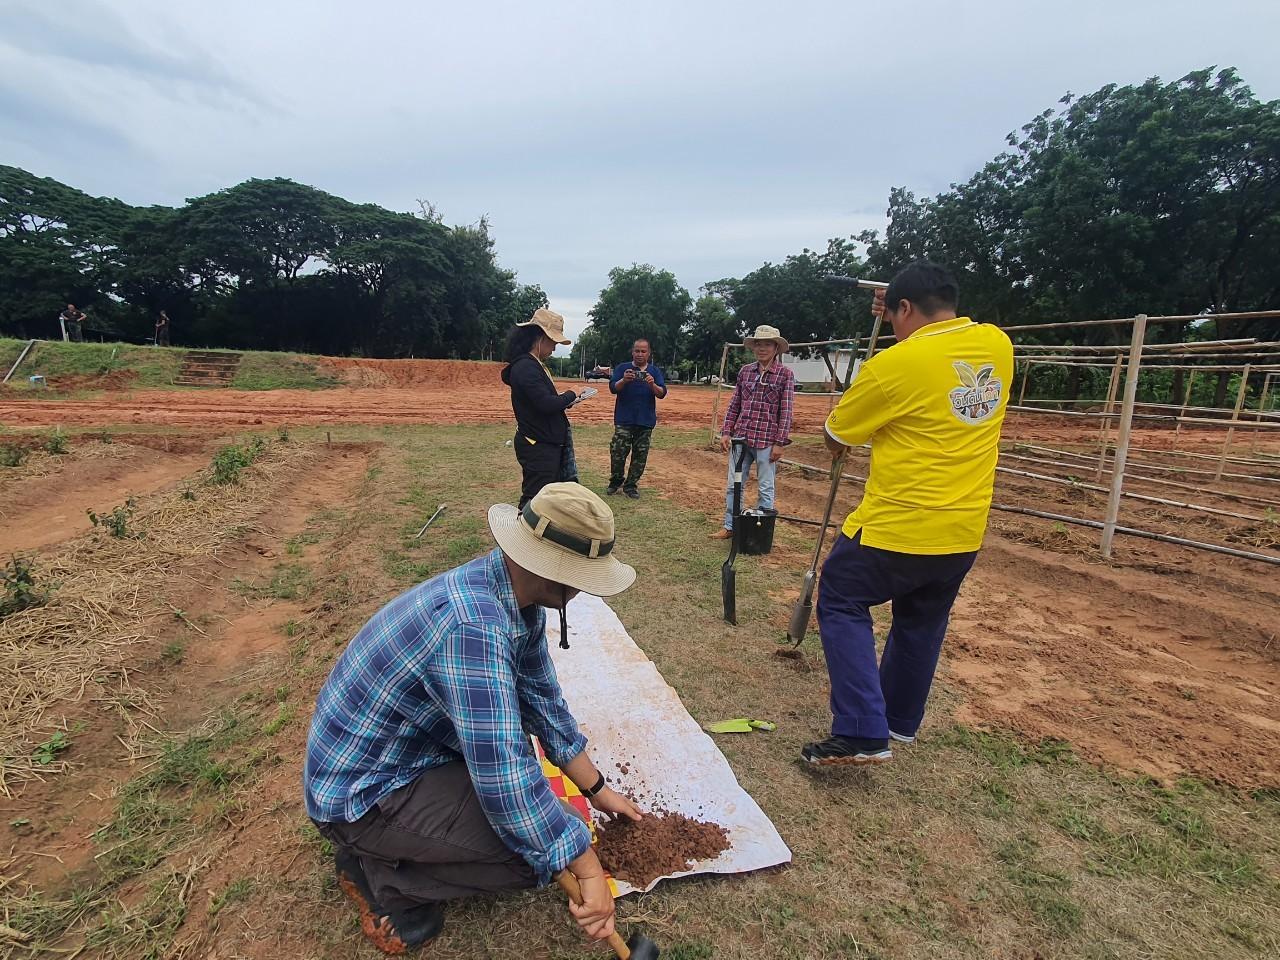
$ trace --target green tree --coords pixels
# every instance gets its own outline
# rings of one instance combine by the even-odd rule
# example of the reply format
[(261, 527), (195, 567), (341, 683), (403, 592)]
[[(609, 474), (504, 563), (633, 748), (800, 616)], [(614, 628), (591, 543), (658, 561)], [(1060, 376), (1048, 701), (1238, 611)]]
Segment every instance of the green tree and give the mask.
[(692, 315), (692, 299), (686, 289), (680, 286), (672, 273), (646, 265), (634, 265), (628, 268), (618, 267), (609, 272), (609, 286), (605, 288), (589, 314), (597, 340), (591, 342), (598, 352), (599, 362), (611, 365), (629, 359), (633, 341), (642, 338), (649, 340), (655, 360), (661, 365), (672, 366), (680, 357), (683, 331)]
[(87, 330), (139, 341), (151, 335), (156, 315), (164, 308), (175, 322), (175, 342), (377, 356), (493, 357), (511, 323), (526, 318), (547, 299), (536, 285), (520, 285), (514, 273), (499, 266), (487, 222), (451, 228), (426, 204), (420, 216), (347, 200), (286, 179), (251, 180), (175, 207), (134, 208), (112, 199), (94, 198), (58, 182), (12, 167), (0, 167), (0, 332), (36, 336), (58, 336), (57, 313), (70, 300), (88, 311)]
[[(1154, 78), (1134, 86), (1109, 85), (1079, 99), (1069, 94), (1008, 138), (1011, 147), (967, 181), (934, 198), (918, 200), (902, 189), (890, 194), (890, 225), (883, 239), (866, 233), (870, 263), (887, 274), (912, 259), (928, 257), (951, 265), (961, 275), (962, 308), (983, 318), (1007, 324), (1120, 316), (1259, 310), (1280, 306), (1280, 278), (1273, 266), (1280, 258), (1280, 101), (1259, 102), (1234, 69), (1205, 69), (1168, 84)], [(1217, 330), (1218, 335), (1280, 334), (1280, 323), (1265, 321)], [(1117, 335), (1110, 327), (1073, 332), (1078, 341), (1105, 341)], [(1179, 337), (1186, 331), (1162, 327), (1152, 336)]]
[(865, 335), (870, 331), (870, 294), (853, 291), (824, 282), (826, 276), (865, 276), (866, 264), (856, 255), (854, 241), (836, 238), (828, 241), (825, 251), (804, 250), (799, 254), (789, 256), (780, 264), (767, 263), (740, 279), (725, 279), (708, 285), (708, 291), (721, 295), (734, 316), (738, 331), (748, 332), (762, 324), (774, 325), (792, 342), (818, 341)]
[(725, 343), (739, 341), (744, 334), (744, 327), (722, 296), (708, 292), (696, 300), (692, 317), (685, 331), (685, 359), (704, 365), (713, 366), (719, 363)]

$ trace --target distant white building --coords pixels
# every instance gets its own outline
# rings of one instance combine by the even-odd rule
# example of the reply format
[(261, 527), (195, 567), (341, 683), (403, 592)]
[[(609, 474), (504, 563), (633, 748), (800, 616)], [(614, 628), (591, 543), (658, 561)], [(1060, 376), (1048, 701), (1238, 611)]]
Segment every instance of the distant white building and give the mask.
[(824, 385), (831, 389), (831, 369), (833, 367), (842, 384), (846, 378), (853, 359), (853, 352), (848, 346), (842, 347), (833, 346), (828, 348), (827, 359), (831, 365), (830, 369), (820, 354), (809, 357), (798, 357), (788, 353), (783, 356), (782, 361), (793, 373), (798, 383), (809, 385)]

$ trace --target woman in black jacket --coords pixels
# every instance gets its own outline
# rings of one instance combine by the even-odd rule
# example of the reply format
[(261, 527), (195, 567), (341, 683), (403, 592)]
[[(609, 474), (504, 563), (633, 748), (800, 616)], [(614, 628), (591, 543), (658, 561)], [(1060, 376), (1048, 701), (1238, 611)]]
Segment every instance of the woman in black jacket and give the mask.
[[(563, 336), (563, 316), (541, 307), (529, 321), (515, 325), (508, 338), (502, 381), (510, 386), (512, 405), (518, 428), (513, 443), (523, 474), (520, 502), (521, 508), (548, 483), (578, 480), (571, 430), (565, 410), (580, 399), (573, 391), (558, 392), (544, 361), (553, 353), (557, 345), (567, 345), (571, 342)], [(597, 391), (587, 387), (580, 398), (584, 399)]]

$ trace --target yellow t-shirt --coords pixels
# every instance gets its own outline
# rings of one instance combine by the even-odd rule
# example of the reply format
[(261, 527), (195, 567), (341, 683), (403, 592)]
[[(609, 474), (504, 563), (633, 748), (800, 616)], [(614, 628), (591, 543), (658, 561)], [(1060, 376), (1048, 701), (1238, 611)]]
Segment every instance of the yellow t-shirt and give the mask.
[(861, 528), (863, 545), (909, 554), (932, 555), (977, 551), (981, 546), (991, 503), (999, 441), (1013, 375), (1013, 352), (1010, 340), (1001, 329), (963, 317), (927, 325), (866, 362), (827, 420), (826, 432), (850, 447), (871, 441), (870, 473), (862, 502), (843, 524), (843, 534), (853, 538)]

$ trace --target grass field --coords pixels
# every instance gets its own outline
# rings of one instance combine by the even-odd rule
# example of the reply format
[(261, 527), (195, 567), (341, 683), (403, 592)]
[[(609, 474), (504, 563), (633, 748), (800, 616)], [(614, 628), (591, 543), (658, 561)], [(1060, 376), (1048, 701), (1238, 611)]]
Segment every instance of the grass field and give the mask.
[[(811, 638), (806, 671), (776, 657), (787, 599), (794, 597), (806, 536), (784, 528), (773, 556), (739, 561), (739, 628), (723, 623), (718, 582), (724, 547), (689, 533), (709, 530), (705, 516), (648, 489), (638, 502), (615, 498), (620, 556), (639, 570), (637, 585), (612, 603), (625, 625), (699, 722), (745, 715), (773, 719), (778, 732), (717, 738), (733, 769), (794, 850), (791, 867), (746, 877), (685, 879), (620, 903), (621, 928), (639, 925), (663, 947), (663, 958), (1105, 958), (1270, 957), (1280, 953), (1280, 793), (1242, 793), (1194, 779), (1165, 783), (1109, 772), (1076, 759), (1069, 742), (1028, 740), (1002, 728), (977, 729), (954, 720), (959, 694), (942, 679), (919, 743), (896, 750), (893, 764), (869, 771), (813, 772), (797, 760), (802, 743), (826, 734), (826, 674)], [(298, 781), (306, 727), (318, 687), (351, 633), (394, 593), (490, 548), (484, 510), (515, 493), (508, 427), (343, 429), (342, 440), (364, 445), (341, 495), (327, 491), (294, 523), (273, 527), (250, 569), (228, 551), (203, 596), (167, 600), (187, 619), (166, 615), (133, 679), (173, 703), (140, 769), (123, 769), (91, 839), (93, 856), (67, 877), (35, 887), (0, 886), (3, 923), (43, 945), (108, 957), (225, 956), (367, 957), (350, 907), (334, 887), (326, 846), (301, 812)], [(433, 959), (602, 956), (580, 940), (555, 889), (452, 905)], [(83, 753), (91, 729), (68, 733), (71, 770), (54, 778), (44, 807), (4, 806), (15, 847), (56, 849), (75, 793), (110, 761)], [(197, 670), (191, 660), (237, 638), (213, 616), (241, 623), (235, 609), (207, 605), (215, 592), (274, 626), (275, 642), (260, 656), (230, 664), (223, 675)], [(308, 430), (274, 437), (263, 459), (293, 493), (312, 481), (286, 479), (290, 458), (327, 455)], [(599, 490), (607, 427), (576, 431), (585, 482)], [(665, 430), (651, 458), (677, 458), (705, 434)], [(419, 541), (412, 537), (441, 502), (449, 509)], [(0, 958), (36, 955), (0, 939)], [(269, 486), (245, 491), (277, 504)], [(248, 484), (262, 468), (244, 468)]]
[[(104, 343), (72, 343), (57, 341), (43, 341), (36, 344), (12, 379), (11, 385), (18, 389), (25, 389), (29, 375), (40, 374), (54, 380), (59, 377), (98, 378), (118, 373), (126, 374), (129, 380), (123, 385), (147, 388), (169, 387), (178, 373), (186, 348)], [(241, 360), (230, 386), (235, 389), (259, 391), (281, 389), (323, 389), (339, 385), (340, 381), (321, 372), (312, 357), (293, 353), (253, 351), (241, 351)], [(28, 341), (0, 338), (0, 361), (5, 373)], [(85, 388), (92, 390), (94, 384), (88, 383)]]

